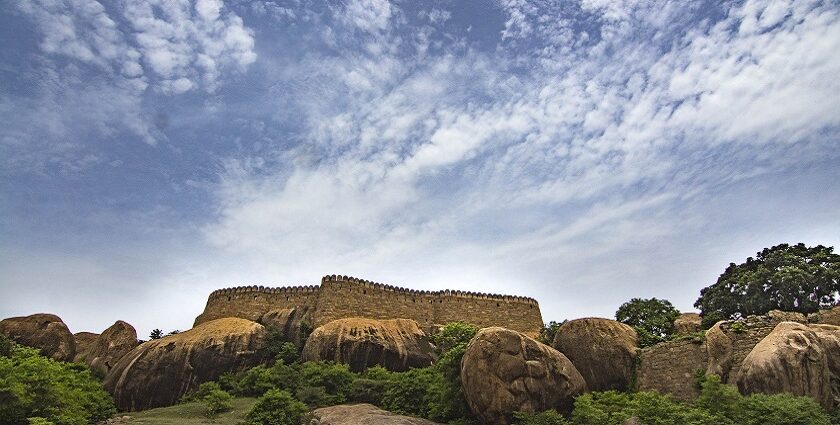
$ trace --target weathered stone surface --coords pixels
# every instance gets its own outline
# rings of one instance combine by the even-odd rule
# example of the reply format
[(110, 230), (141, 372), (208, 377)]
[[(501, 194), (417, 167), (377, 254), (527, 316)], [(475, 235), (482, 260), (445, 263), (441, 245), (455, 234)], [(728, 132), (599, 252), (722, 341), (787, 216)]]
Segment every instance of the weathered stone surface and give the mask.
[(757, 344), (745, 359), (735, 379), (740, 391), (745, 394), (756, 393), (791, 393), (795, 395), (812, 397), (826, 409), (832, 409), (835, 405), (837, 377), (840, 372), (837, 368), (840, 361), (840, 328), (824, 325), (810, 327), (796, 322), (782, 322), (777, 325), (773, 331)]
[(76, 362), (84, 362), (84, 353), (88, 351), (95, 343), (99, 335), (95, 333), (89, 332), (79, 332), (74, 334), (74, 339), (76, 347), (76, 354), (73, 361)]
[(406, 319), (378, 320), (359, 318), (351, 318), (332, 321), (314, 330), (305, 343), (302, 356), (304, 361), (330, 360), (348, 364), (353, 371), (360, 371), (371, 366), (380, 365), (391, 371), (404, 371), (409, 369), (430, 366), (435, 359), (434, 351), (425, 334), (415, 321)]
[(732, 367), (733, 359), (733, 341), (723, 329), (727, 322), (721, 321), (712, 326), (706, 333), (706, 346), (708, 357), (708, 364), (706, 368), (706, 373), (718, 375), (723, 382), (728, 382), (728, 374)]
[(674, 321), (674, 330), (676, 334), (689, 334), (701, 331), (702, 317), (697, 313), (681, 313)]
[(583, 377), (590, 391), (627, 390), (633, 378), (635, 359), (637, 355), (637, 333), (632, 327), (614, 320), (599, 318), (585, 318), (566, 322), (557, 331), (552, 345), (570, 360)]
[(821, 324), (825, 324), (837, 326), (840, 326), (840, 305), (832, 308), (819, 311), (808, 316), (808, 320), (810, 323)]
[(636, 381), (637, 389), (641, 391), (654, 391), (664, 394), (672, 394), (675, 398), (685, 401), (690, 401), (696, 398), (699, 394), (695, 379), (697, 372), (706, 370), (708, 361), (706, 345), (702, 338), (694, 340), (683, 340), (663, 342), (643, 349), (640, 354), (637, 369)]
[(57, 315), (41, 313), (23, 317), (8, 318), (0, 321), (0, 332), (20, 344), (39, 349), (42, 355), (61, 361), (72, 361), (75, 355), (76, 349), (74, 335)]
[(257, 321), (267, 328), (276, 328), (282, 331), (286, 339), (292, 342), (299, 347), (303, 345), (307, 335), (304, 335), (313, 329), (311, 327), (311, 309), (305, 306), (288, 309), (280, 309), (272, 310), (261, 316), (261, 318)]
[(264, 343), (265, 327), (255, 322), (238, 318), (224, 318), (204, 323), (190, 330), (143, 343), (122, 357), (106, 376), (104, 386), (113, 396), (118, 409), (131, 411), (171, 405), (177, 402), (182, 396), (196, 388), (200, 383), (216, 379), (224, 373), (240, 371), (256, 365), (262, 360), (257, 353)]
[(137, 338), (136, 330), (129, 324), (121, 320), (116, 322), (97, 337), (93, 343), (89, 345), (83, 350), (77, 350), (76, 361), (81, 361), (87, 364), (93, 369), (105, 374), (126, 354), (140, 344)]
[(514, 411), (536, 412), (551, 409), (570, 411), (574, 397), (586, 391), (586, 382), (569, 359), (558, 351), (518, 332), (498, 327), (481, 329), (470, 342), (463, 357), (461, 372), (462, 386), (466, 400), (472, 412), (486, 424), (501, 425), (510, 423)]
[(314, 410), (313, 414), (314, 418), (311, 425), (437, 425), (437, 423), (424, 419), (398, 415), (378, 408), (370, 404), (357, 404), (355, 405), (340, 405), (321, 408)]

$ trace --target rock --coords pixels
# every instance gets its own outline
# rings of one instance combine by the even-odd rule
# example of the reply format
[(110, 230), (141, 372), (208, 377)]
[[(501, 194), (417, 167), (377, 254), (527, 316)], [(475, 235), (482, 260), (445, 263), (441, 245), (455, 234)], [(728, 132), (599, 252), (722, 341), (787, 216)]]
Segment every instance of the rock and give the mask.
[(789, 312), (778, 310), (772, 310), (767, 313), (767, 315), (770, 319), (777, 322), (790, 322), (807, 323), (807, 319), (805, 315), (801, 313), (797, 312)]
[(696, 313), (683, 313), (674, 320), (674, 329), (676, 334), (689, 334), (699, 332), (701, 328), (702, 319), (700, 315)]
[(314, 418), (312, 424), (315, 425), (437, 425), (437, 423), (424, 419), (398, 415), (378, 408), (370, 404), (358, 404), (354, 405), (340, 405), (321, 408), (314, 410), (313, 414)]
[(113, 396), (118, 410), (131, 411), (171, 405), (204, 382), (214, 380), (226, 372), (236, 372), (258, 365), (262, 359), (258, 352), (264, 342), (266, 328), (255, 322), (238, 318), (225, 318), (206, 322), (190, 330), (143, 343), (122, 357), (106, 376), (103, 385)]
[(42, 355), (60, 361), (72, 361), (75, 355), (76, 349), (74, 336), (60, 318), (55, 315), (42, 313), (23, 317), (8, 318), (0, 321), (0, 332), (20, 344), (39, 349)]
[(835, 401), (840, 394), (836, 394), (837, 378), (840, 374), (840, 328), (827, 325), (809, 326), (793, 322), (780, 322), (773, 331), (754, 347), (744, 360), (736, 378), (736, 383), (740, 391), (745, 394), (758, 393), (789, 393), (799, 396), (808, 396), (814, 399), (827, 410), (835, 408)]
[(817, 312), (813, 313), (808, 316), (808, 320), (810, 323), (821, 324), (826, 324), (831, 325), (840, 326), (840, 306), (836, 306), (830, 309), (821, 310)]
[(706, 371), (707, 374), (714, 374), (719, 376), (723, 382), (728, 382), (728, 374), (732, 367), (733, 359), (733, 342), (728, 335), (721, 328), (728, 322), (724, 321), (719, 321), (706, 332), (706, 346), (708, 357), (708, 365)]
[(375, 365), (380, 365), (391, 371), (404, 371), (410, 368), (421, 368), (431, 365), (435, 359), (434, 351), (425, 334), (414, 320), (402, 319), (380, 320), (357, 318), (349, 318), (332, 321), (314, 330), (307, 340), (302, 355), (304, 361), (330, 360), (348, 364), (351, 370), (358, 372)]
[(585, 318), (568, 321), (558, 328), (552, 346), (567, 357), (583, 377), (590, 391), (600, 391), (613, 390), (624, 391), (628, 389), (633, 379), (635, 360), (637, 356), (637, 333), (632, 327), (614, 320), (598, 318)]
[(76, 356), (77, 361), (82, 361), (87, 364), (93, 369), (105, 374), (126, 354), (140, 344), (137, 338), (136, 330), (129, 324), (123, 321), (117, 321), (100, 335), (96, 339), (93, 344), (89, 345), (84, 351), (79, 350)]
[(99, 335), (95, 333), (89, 332), (79, 332), (74, 335), (74, 339), (76, 347), (76, 354), (73, 361), (76, 362), (84, 362), (84, 353), (90, 349), (96, 341)]
[(481, 329), (470, 342), (463, 357), (461, 369), (462, 390), (472, 412), (485, 424), (500, 425), (510, 423), (514, 411), (536, 412), (552, 409), (567, 412), (571, 410), (574, 397), (586, 391), (586, 382), (569, 359), (558, 351), (518, 332), (498, 327)]
[(262, 315), (258, 322), (266, 327), (267, 329), (274, 328), (281, 330), (286, 340), (292, 342), (299, 347), (303, 345), (308, 335), (312, 330), (311, 325), (311, 313), (309, 307), (296, 307), (298, 308), (272, 310)]

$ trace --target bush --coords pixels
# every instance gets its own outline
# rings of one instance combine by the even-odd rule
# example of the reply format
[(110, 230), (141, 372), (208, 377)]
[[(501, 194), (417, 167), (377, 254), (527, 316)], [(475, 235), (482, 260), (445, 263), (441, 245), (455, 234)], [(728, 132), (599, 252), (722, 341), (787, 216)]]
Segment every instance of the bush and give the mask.
[(199, 387), (194, 391), (184, 396), (181, 401), (184, 402), (202, 400), (213, 391), (222, 390), (220, 384), (214, 381), (210, 381), (200, 384)]
[(287, 391), (272, 389), (259, 398), (253, 408), (246, 416), (247, 425), (300, 425), (302, 419), (308, 411), (307, 406), (299, 401), (295, 400)]
[[(357, 376), (350, 371), (348, 366), (344, 364), (331, 363), (325, 362), (307, 362), (300, 365), (300, 370), (299, 374), (300, 380), (297, 390), (303, 390), (307, 388), (323, 388), (323, 398), (318, 401), (317, 406), (326, 406), (340, 404), (346, 402), (351, 389), (352, 382)], [(315, 394), (310, 391), (308, 394)]]
[(28, 425), (54, 425), (54, 422), (53, 422), (42, 417), (32, 417), (27, 419), (28, 421)]
[(553, 344), (553, 341), (557, 331), (566, 321), (566, 319), (562, 322), (551, 321), (543, 326), (543, 328), (537, 338), (538, 341), (550, 346)]
[(514, 415), (513, 425), (568, 425), (571, 423), (562, 415), (554, 410), (550, 410), (537, 413), (515, 412)]
[(58, 362), (39, 355), (37, 350), (13, 344), (9, 356), (0, 356), (0, 417), (6, 425), (24, 425), (28, 423), (28, 418), (42, 418), (57, 425), (70, 425), (94, 423), (104, 420), (116, 413), (111, 397), (101, 387), (93, 377), (89, 369), (82, 365)]
[(788, 394), (777, 394), (773, 395), (761, 394), (754, 394), (743, 398), (738, 405), (733, 418), (734, 422), (740, 425), (830, 425), (831, 421), (829, 417), (813, 399), (806, 397), (798, 397)]
[(210, 391), (207, 395), (203, 397), (206, 407), (206, 417), (213, 417), (220, 413), (221, 413), (233, 410), (233, 406), (232, 401), (233, 397), (228, 393), (218, 389)]
[(287, 339), (285, 333), (282, 329), (275, 326), (269, 326), (267, 329), (265, 342), (261, 350), (263, 357), (272, 360), (281, 360), (286, 364), (291, 364), (297, 362), (300, 357), (300, 349), (292, 342)]
[(453, 322), (445, 325), (441, 328), (439, 332), (433, 335), (428, 339), (436, 346), (440, 352), (445, 352), (457, 345), (468, 343), (480, 329), (476, 326), (462, 322)]
[(11, 357), (15, 343), (10, 339), (4, 335), (0, 333), (0, 357)]
[(356, 403), (368, 403), (376, 405), (381, 405), (385, 393), (390, 385), (390, 381), (387, 379), (376, 379), (358, 378), (352, 382), (349, 398), (349, 401)]

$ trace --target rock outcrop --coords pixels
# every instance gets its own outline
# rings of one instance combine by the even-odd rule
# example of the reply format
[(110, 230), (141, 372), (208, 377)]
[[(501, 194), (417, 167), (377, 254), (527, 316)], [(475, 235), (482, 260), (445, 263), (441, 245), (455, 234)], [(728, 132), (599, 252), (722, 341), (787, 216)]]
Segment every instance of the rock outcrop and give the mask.
[(675, 333), (681, 335), (694, 333), (701, 331), (702, 319), (698, 313), (682, 313), (673, 321)]
[(431, 365), (435, 359), (434, 351), (425, 334), (414, 320), (405, 319), (378, 320), (359, 318), (350, 318), (332, 321), (314, 330), (307, 340), (302, 355), (304, 361), (328, 360), (347, 364), (354, 371), (361, 371), (370, 366), (380, 365), (391, 371), (404, 371), (410, 368), (419, 368)]
[(828, 309), (823, 310), (813, 313), (808, 316), (808, 322), (816, 324), (825, 324), (837, 326), (840, 326), (840, 306), (835, 306), (834, 308)]
[(268, 328), (276, 328), (282, 332), (286, 340), (292, 342), (299, 347), (303, 345), (306, 339), (308, 333), (312, 331), (311, 324), (311, 309), (308, 307), (296, 307), (298, 308), (272, 310), (262, 315), (258, 322)]
[(599, 318), (585, 318), (568, 321), (558, 328), (552, 345), (569, 359), (583, 377), (590, 391), (627, 390), (632, 382), (634, 373), (634, 364), (637, 354), (637, 333), (632, 327), (614, 320)]
[(311, 425), (438, 425), (437, 423), (424, 419), (398, 415), (378, 408), (370, 404), (357, 404), (355, 405), (340, 405), (321, 408), (314, 410), (313, 414), (314, 418)]
[(706, 373), (710, 374), (718, 375), (724, 382), (728, 382), (728, 376), (733, 364), (733, 341), (723, 328), (728, 322), (720, 321), (711, 327), (706, 333), (706, 347), (708, 358)]
[(258, 352), (264, 341), (266, 328), (255, 322), (238, 318), (224, 318), (207, 322), (187, 331), (143, 343), (122, 357), (107, 375), (103, 384), (106, 390), (113, 394), (116, 405), (119, 409), (133, 411), (174, 404), (185, 394), (195, 389), (200, 383), (216, 379), (224, 373), (240, 371), (256, 365), (262, 360)]
[(838, 378), (840, 371), (840, 327), (825, 325), (809, 326), (793, 322), (780, 322), (773, 331), (754, 347), (744, 360), (736, 378), (736, 383), (740, 391), (745, 394), (758, 393), (789, 393), (800, 396), (810, 396), (826, 409), (833, 409), (840, 398), (838, 391)]
[(101, 334), (97, 336), (93, 343), (81, 350), (77, 350), (76, 361), (80, 361), (86, 363), (93, 369), (105, 374), (109, 372), (123, 356), (139, 345), (136, 332), (133, 326), (121, 320), (116, 322)]
[(510, 423), (514, 411), (536, 412), (551, 409), (567, 412), (572, 408), (574, 397), (586, 391), (586, 382), (569, 359), (558, 351), (518, 332), (498, 327), (481, 329), (470, 342), (463, 357), (461, 371), (462, 386), (465, 398), (472, 412), (486, 424), (501, 425)]
[(60, 361), (73, 361), (76, 351), (74, 335), (57, 315), (41, 313), (23, 317), (8, 318), (0, 321), (0, 333), (4, 334), (17, 343), (39, 349), (42, 355)]
[(74, 334), (74, 338), (76, 349), (76, 354), (73, 361), (76, 362), (84, 362), (84, 354), (95, 344), (99, 334), (94, 333), (90, 332), (78, 332)]

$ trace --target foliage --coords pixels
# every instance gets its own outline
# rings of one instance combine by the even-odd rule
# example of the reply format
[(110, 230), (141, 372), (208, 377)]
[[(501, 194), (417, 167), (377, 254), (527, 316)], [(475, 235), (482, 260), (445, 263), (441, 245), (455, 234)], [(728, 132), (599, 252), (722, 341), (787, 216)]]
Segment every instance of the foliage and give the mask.
[(749, 257), (744, 263), (736, 265), (732, 262), (714, 284), (701, 290), (701, 295), (694, 305), (701, 310), (702, 315), (715, 315), (729, 319), (735, 319), (751, 315), (764, 314), (773, 309), (800, 312), (806, 314), (833, 306), (840, 300), (840, 255), (833, 253), (833, 247), (818, 246), (808, 247), (800, 243), (795, 245), (781, 244), (758, 252), (756, 258)]
[(561, 414), (554, 410), (550, 410), (537, 413), (515, 412), (514, 415), (513, 425), (567, 425), (571, 423)]
[(166, 334), (166, 336), (175, 335), (176, 335), (182, 332), (181, 331), (177, 329), (175, 330), (173, 330)]
[(181, 400), (181, 402), (187, 402), (199, 400), (202, 400), (213, 391), (222, 389), (218, 383), (214, 381), (211, 381), (200, 384), (196, 390), (184, 396)]
[(163, 337), (163, 331), (160, 329), (158, 329), (157, 328), (152, 330), (149, 336), (149, 339), (152, 340), (159, 339)]
[(11, 339), (0, 333), (0, 357), (8, 357), (12, 355), (15, 344)]
[(442, 352), (446, 352), (456, 345), (468, 343), (480, 329), (476, 326), (462, 322), (452, 322), (443, 326), (440, 331), (429, 338), (432, 343)]
[(292, 342), (287, 339), (285, 332), (281, 328), (274, 326), (268, 326), (264, 344), (261, 350), (264, 357), (271, 360), (281, 360), (286, 364), (291, 364), (298, 361), (300, 357), (300, 349)]
[(557, 331), (562, 325), (566, 323), (566, 319), (562, 322), (551, 321), (544, 325), (537, 338), (538, 341), (542, 343), (550, 346), (552, 345)]
[(271, 389), (259, 398), (257, 402), (246, 417), (247, 425), (299, 425), (302, 419), (308, 411), (307, 405), (293, 398), (289, 392), (275, 389)]
[(669, 425), (735, 425), (730, 422), (714, 416), (701, 409), (678, 402), (669, 397), (652, 392), (620, 393), (613, 391), (598, 393), (588, 393), (577, 398), (572, 416), (572, 425), (590, 425), (594, 424), (613, 425), (620, 425), (630, 418), (635, 416), (642, 424)]
[(639, 335), (639, 347), (650, 346), (668, 339), (674, 332), (673, 322), (681, 313), (668, 301), (655, 298), (648, 299), (634, 298), (619, 307), (615, 315), (617, 320), (634, 327)]
[(57, 362), (39, 355), (37, 350), (13, 344), (9, 356), (0, 356), (0, 416), (4, 424), (15, 425), (28, 423), (27, 418), (42, 418), (57, 425), (70, 425), (96, 423), (112, 416), (116, 411), (111, 398), (94, 378), (87, 367), (77, 364)]
[(343, 364), (324, 362), (306, 362), (300, 366), (300, 381), (298, 385), (298, 391), (307, 388), (324, 388), (323, 397), (313, 406), (326, 406), (344, 403), (347, 399), (355, 376), (349, 369), (347, 365)]
[(391, 384), (382, 397), (382, 407), (386, 410), (400, 414), (423, 417), (428, 417), (430, 409), (427, 402), (430, 386), (439, 385), (443, 378), (442, 374), (438, 373), (433, 368), (422, 368), (394, 374)]
[(356, 403), (368, 403), (376, 405), (381, 405), (383, 396), (389, 385), (390, 381), (386, 379), (376, 379), (358, 378), (351, 383), (351, 388), (349, 396), (349, 401)]
[(228, 393), (218, 389), (210, 391), (203, 399), (206, 406), (206, 416), (213, 417), (220, 413), (231, 411), (233, 407), (232, 401), (233, 397)]
[(27, 419), (28, 423), (28, 425), (54, 425), (54, 422), (42, 417), (31, 417)]

